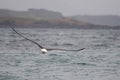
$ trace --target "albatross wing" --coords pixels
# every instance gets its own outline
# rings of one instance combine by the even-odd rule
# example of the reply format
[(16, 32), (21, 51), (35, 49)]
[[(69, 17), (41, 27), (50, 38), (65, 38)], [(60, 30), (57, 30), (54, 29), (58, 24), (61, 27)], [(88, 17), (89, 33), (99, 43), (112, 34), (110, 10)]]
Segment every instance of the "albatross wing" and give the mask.
[(49, 49), (51, 48), (47, 48), (48, 51), (55, 50), (66, 51), (80, 51), (86, 49), (84, 48), (74, 50), (70, 50), (64, 49), (53, 48)]
[(11, 26), (10, 26), (14, 32), (18, 34), (18, 35), (31, 42), (35, 44), (42, 49), (45, 48), (36, 42), (32, 40), (27, 38), (19, 33)]

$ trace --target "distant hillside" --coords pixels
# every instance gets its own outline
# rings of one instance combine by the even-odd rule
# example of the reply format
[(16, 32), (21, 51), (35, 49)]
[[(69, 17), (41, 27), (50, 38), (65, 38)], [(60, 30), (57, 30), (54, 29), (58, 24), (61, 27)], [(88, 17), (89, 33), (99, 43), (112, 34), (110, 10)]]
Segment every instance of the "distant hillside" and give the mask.
[(58, 19), (50, 20), (38, 20), (30, 18), (23, 18), (9, 17), (0, 17), (0, 27), (9, 27), (10, 24), (14, 24), (16, 28), (17, 27), (29, 27), (36, 28), (34, 27), (41, 28), (84, 28), (82, 29), (87, 28), (97, 27), (101, 28), (97, 25), (94, 25), (92, 24), (79, 21), (67, 18)]
[[(119, 25), (117, 26), (107, 26), (105, 23), (109, 22), (110, 24), (110, 21), (112, 25), (116, 22), (116, 25), (118, 21), (120, 25), (119, 18), (120, 17), (114, 16), (105, 16), (107, 17), (99, 16), (100, 17), (93, 16), (73, 16), (69, 18), (64, 16), (60, 13), (59, 12), (51, 11), (44, 9), (30, 9), (27, 11), (16, 11), (12, 10), (0, 9), (0, 27), (9, 27), (8, 24), (10, 22), (16, 26), (17, 27), (30, 27), (34, 28), (32, 27), (47, 28), (72, 28), (89, 29), (120, 29), (120, 26)], [(105, 22), (104, 24), (100, 25), (97, 24), (101, 22)]]
[(17, 11), (4, 9), (0, 9), (0, 16), (3, 17), (17, 17), (30, 18), (42, 20), (56, 19), (60, 19), (64, 17), (63, 16), (61, 13), (53, 11), (51, 11), (44, 9), (30, 9), (27, 11)]
[(85, 16), (78, 15), (74, 16), (71, 16), (70, 18), (81, 21), (83, 21), (95, 24), (102, 25), (116, 26), (120, 26), (120, 16), (116, 16), (108, 15), (104, 16), (106, 15), (102, 16)]

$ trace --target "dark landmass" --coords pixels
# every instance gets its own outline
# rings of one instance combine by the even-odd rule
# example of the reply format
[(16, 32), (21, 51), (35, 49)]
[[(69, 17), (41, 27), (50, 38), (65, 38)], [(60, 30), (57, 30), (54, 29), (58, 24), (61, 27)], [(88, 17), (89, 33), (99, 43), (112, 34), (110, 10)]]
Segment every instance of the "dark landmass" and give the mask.
[(27, 11), (17, 11), (2, 9), (0, 9), (0, 27), (5, 28), (9, 27), (10, 25), (14, 25), (14, 27), (20, 27), (35, 28), (70, 28), (85, 29), (120, 29), (120, 26), (114, 26), (100, 25), (94, 24), (86, 21), (82, 21), (81, 19), (81, 21), (76, 19), (63, 16), (61, 13), (53, 11), (51, 11), (44, 9), (30, 9)]
[(80, 15), (76, 15), (74, 16), (70, 16), (70, 18), (81, 21), (83, 21), (95, 24), (102, 25), (115, 26), (120, 26), (120, 16), (107, 15), (99, 16), (95, 16), (83, 15), (85, 16)]
[(11, 17), (24, 18), (31, 18), (41, 20), (48, 20), (55, 19), (59, 19), (63, 18), (63, 15), (61, 13), (53, 11), (51, 11), (44, 9), (30, 9), (27, 11), (17, 11), (4, 9), (0, 9), (0, 16), (3, 17)]

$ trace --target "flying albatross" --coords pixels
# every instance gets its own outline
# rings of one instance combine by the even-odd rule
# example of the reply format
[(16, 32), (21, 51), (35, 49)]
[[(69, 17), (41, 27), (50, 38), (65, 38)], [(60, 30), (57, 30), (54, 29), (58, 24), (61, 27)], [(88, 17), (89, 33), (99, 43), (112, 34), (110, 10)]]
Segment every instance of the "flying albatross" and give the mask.
[(14, 32), (18, 34), (18, 35), (31, 42), (37, 45), (40, 49), (43, 54), (48, 52), (49, 51), (55, 50), (66, 51), (80, 51), (86, 49), (84, 48), (83, 48), (75, 50), (70, 50), (64, 49), (52, 48), (46, 48), (42, 46), (38, 43), (30, 39), (29, 39), (16, 31), (12, 26), (10, 26)]

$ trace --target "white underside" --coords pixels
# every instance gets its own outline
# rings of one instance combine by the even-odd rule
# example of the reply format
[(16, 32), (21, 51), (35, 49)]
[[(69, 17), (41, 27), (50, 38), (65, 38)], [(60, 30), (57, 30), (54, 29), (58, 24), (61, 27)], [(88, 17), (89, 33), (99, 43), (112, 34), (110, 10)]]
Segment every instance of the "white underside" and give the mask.
[(41, 51), (46, 53), (47, 51), (48, 53), (47, 49), (41, 49)]

